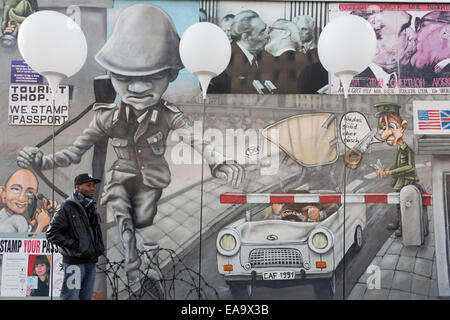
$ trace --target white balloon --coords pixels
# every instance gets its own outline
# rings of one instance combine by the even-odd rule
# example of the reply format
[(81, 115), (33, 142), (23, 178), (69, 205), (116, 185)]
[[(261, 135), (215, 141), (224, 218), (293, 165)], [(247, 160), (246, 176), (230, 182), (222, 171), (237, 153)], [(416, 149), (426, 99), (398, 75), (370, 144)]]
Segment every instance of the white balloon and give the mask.
[(39, 73), (47, 77), (56, 74), (62, 77), (70, 77), (79, 71), (85, 62), (87, 54), (87, 43), (83, 32), (77, 23), (67, 16), (59, 12), (47, 10), (35, 12), (26, 18), (20, 27), (18, 35), (18, 47), (24, 59), (30, 67)]
[(207, 22), (201, 22), (190, 26), (184, 33), (181, 38), (179, 47), (180, 57), (184, 65), (188, 70), (199, 78), (202, 88), (204, 99), (206, 96), (207, 88), (211, 79), (224, 71), (228, 65), (231, 57), (231, 46), (227, 36), (221, 28), (214, 24)]
[(359, 16), (351, 15), (344, 15), (332, 20), (323, 29), (320, 35), (317, 47), (320, 61), (326, 70), (334, 74), (345, 71), (352, 71), (358, 74), (368, 67), (374, 58), (377, 42), (375, 32), (369, 22)]
[(334, 74), (350, 71), (356, 74), (360, 73), (369, 66), (375, 55), (376, 49), (376, 36), (373, 27), (364, 19), (358, 16), (352, 15), (344, 15), (332, 20), (325, 26), (320, 35), (318, 42), (318, 52), (320, 60), (325, 69)]
[(319, 59), (326, 70), (340, 78), (344, 91), (344, 95), (346, 99), (352, 78), (369, 66), (375, 55), (377, 45), (375, 32), (370, 24), (364, 19), (358, 16), (352, 15), (343, 15), (333, 20), (324, 27), (318, 41), (318, 51)]

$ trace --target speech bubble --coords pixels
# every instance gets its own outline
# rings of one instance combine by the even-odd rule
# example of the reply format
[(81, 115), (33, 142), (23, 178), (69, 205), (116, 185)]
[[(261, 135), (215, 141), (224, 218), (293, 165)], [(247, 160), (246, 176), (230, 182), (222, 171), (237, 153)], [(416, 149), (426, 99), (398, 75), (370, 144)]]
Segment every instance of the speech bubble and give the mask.
[(372, 131), (367, 120), (363, 114), (359, 112), (348, 112), (341, 118), (340, 125), (340, 134), (342, 142), (349, 148), (352, 149), (356, 147), (357, 149), (361, 148), (365, 150), (368, 145), (376, 143), (380, 143), (383, 142), (374, 136), (370, 141), (363, 141), (370, 133)]

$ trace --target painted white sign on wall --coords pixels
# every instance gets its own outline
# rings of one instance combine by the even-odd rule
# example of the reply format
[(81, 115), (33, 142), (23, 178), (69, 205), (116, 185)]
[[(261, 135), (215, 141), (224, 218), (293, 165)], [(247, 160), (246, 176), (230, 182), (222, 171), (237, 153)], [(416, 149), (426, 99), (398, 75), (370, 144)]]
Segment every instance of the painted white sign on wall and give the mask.
[(49, 87), (44, 85), (11, 84), (9, 92), (8, 125), (53, 125), (62, 125), (68, 120), (69, 114), (68, 108), (69, 106), (69, 86), (60, 86), (59, 91), (56, 96), (55, 107), (54, 113), (52, 106), (52, 99)]
[(0, 238), (0, 299), (15, 297), (20, 298), (37, 297), (50, 299), (59, 297), (64, 275), (62, 268), (62, 255), (59, 253), (58, 248), (42, 237), (45, 234), (39, 234), (38, 237), (16, 237), (12, 238), (4, 237), (5, 233)]

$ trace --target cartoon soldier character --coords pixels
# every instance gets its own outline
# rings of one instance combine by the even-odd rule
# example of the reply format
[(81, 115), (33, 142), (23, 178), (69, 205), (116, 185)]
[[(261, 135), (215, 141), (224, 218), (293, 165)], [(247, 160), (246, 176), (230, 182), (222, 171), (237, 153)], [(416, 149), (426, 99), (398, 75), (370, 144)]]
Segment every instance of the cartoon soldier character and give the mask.
[[(382, 102), (374, 105), (374, 107), (377, 111), (376, 116), (380, 119), (378, 120), (379, 128), (379, 134), (382, 140), (386, 141), (387, 145), (394, 147), (397, 146), (397, 154), (395, 164), (390, 168), (386, 168), (376, 171), (376, 175), (380, 178), (392, 177), (392, 186), (395, 192), (399, 192), (405, 185), (414, 185), (419, 189), (421, 193), (424, 193), (424, 189), (419, 183), (419, 178), (417, 174), (415, 166), (414, 153), (412, 149), (407, 145), (403, 138), (407, 125), (407, 121), (400, 116), (399, 110), (401, 106), (397, 104), (389, 102)], [(396, 230), (395, 235), (399, 237), (402, 235), (400, 205), (397, 205), (397, 221), (387, 225), (387, 230)], [(425, 213), (423, 218), (425, 227), (425, 234), (428, 234), (428, 221)]]
[[(84, 153), (98, 141), (109, 137), (118, 158), (106, 174), (106, 180), (101, 202), (114, 215), (123, 245), (125, 258), (125, 268), (129, 280), (134, 281), (138, 279), (141, 262), (136, 247), (135, 229), (151, 226), (157, 211), (157, 204), (163, 190), (170, 182), (170, 173), (168, 164), (164, 157), (167, 137), (171, 130), (176, 130), (185, 142), (201, 153), (203, 147), (205, 160), (210, 166), (213, 177), (225, 179), (237, 187), (242, 181), (244, 172), (242, 167), (234, 161), (227, 160), (200, 137), (194, 134), (193, 128), (186, 123), (183, 113), (175, 106), (160, 98), (170, 83), (176, 79), (179, 71), (183, 67), (179, 54), (179, 37), (171, 18), (160, 8), (147, 4), (137, 4), (126, 8), (120, 15), (110, 37), (96, 56), (97, 62), (111, 72), (112, 85), (122, 99), (116, 104), (103, 104), (99, 103), (94, 106), (94, 117), (88, 128), (75, 140), (72, 146), (55, 154), (55, 167), (66, 167), (73, 163), (79, 163)], [(32, 147), (23, 147), (17, 159), (19, 166), (26, 167), (32, 165), (43, 170), (52, 168), (52, 155), (44, 156), (39, 149)]]

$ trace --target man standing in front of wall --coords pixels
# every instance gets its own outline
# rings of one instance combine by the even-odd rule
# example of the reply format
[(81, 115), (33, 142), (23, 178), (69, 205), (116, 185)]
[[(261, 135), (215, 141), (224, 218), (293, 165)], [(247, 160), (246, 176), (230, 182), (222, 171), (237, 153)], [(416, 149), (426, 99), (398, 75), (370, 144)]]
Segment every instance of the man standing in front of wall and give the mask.
[[(415, 185), (421, 193), (424, 193), (423, 187), (419, 183), (419, 178), (416, 171), (415, 165), (414, 152), (406, 143), (403, 138), (407, 125), (407, 121), (400, 116), (399, 110), (401, 106), (395, 103), (387, 102), (383, 102), (373, 105), (377, 111), (376, 116), (379, 117), (378, 123), (379, 125), (379, 133), (382, 140), (386, 141), (387, 145), (393, 147), (397, 146), (397, 154), (395, 164), (391, 167), (376, 171), (376, 175), (380, 178), (392, 177), (392, 186), (395, 192), (399, 192), (405, 185)], [(388, 224), (387, 230), (396, 230), (395, 235), (399, 237), (402, 236), (400, 205), (397, 205), (397, 219), (395, 223)], [(428, 232), (428, 216), (424, 214), (425, 236)]]
[(93, 295), (98, 257), (104, 253), (105, 248), (102, 237), (102, 233), (100, 225), (100, 215), (97, 210), (95, 201), (93, 200), (95, 191), (95, 185), (102, 182), (86, 172), (77, 176), (74, 180), (74, 192), (62, 203), (60, 208), (55, 214), (45, 235), (49, 241), (57, 245), (63, 257), (63, 262), (64, 278), (61, 290), (60, 298), (63, 300), (91, 300)]
[[(209, 165), (213, 177), (224, 179), (234, 186), (238, 186), (242, 182), (243, 168), (234, 161), (228, 160), (195, 134), (193, 128), (188, 125), (181, 110), (161, 98), (170, 82), (174, 81), (183, 67), (179, 54), (179, 37), (171, 18), (161, 8), (148, 4), (137, 4), (126, 8), (120, 15), (108, 40), (96, 56), (97, 62), (111, 72), (112, 85), (121, 98), (119, 103), (108, 104), (100, 103), (94, 106), (94, 118), (90, 124), (69, 148), (60, 151), (55, 154), (55, 165), (61, 168), (80, 161), (85, 152), (102, 139), (109, 138), (118, 157), (106, 175), (106, 181), (101, 202), (114, 217), (118, 226), (125, 257), (125, 270), (131, 283), (139, 279), (141, 260), (137, 251), (135, 229), (150, 227), (157, 212), (157, 204), (162, 194), (163, 189), (169, 185), (171, 177), (168, 163), (164, 157), (167, 138), (171, 130), (175, 130), (183, 140), (201, 154)], [(52, 155), (43, 156), (42, 151), (33, 147), (25, 147), (19, 153), (18, 162), (19, 166), (26, 167), (32, 165), (41, 169), (52, 169)]]

